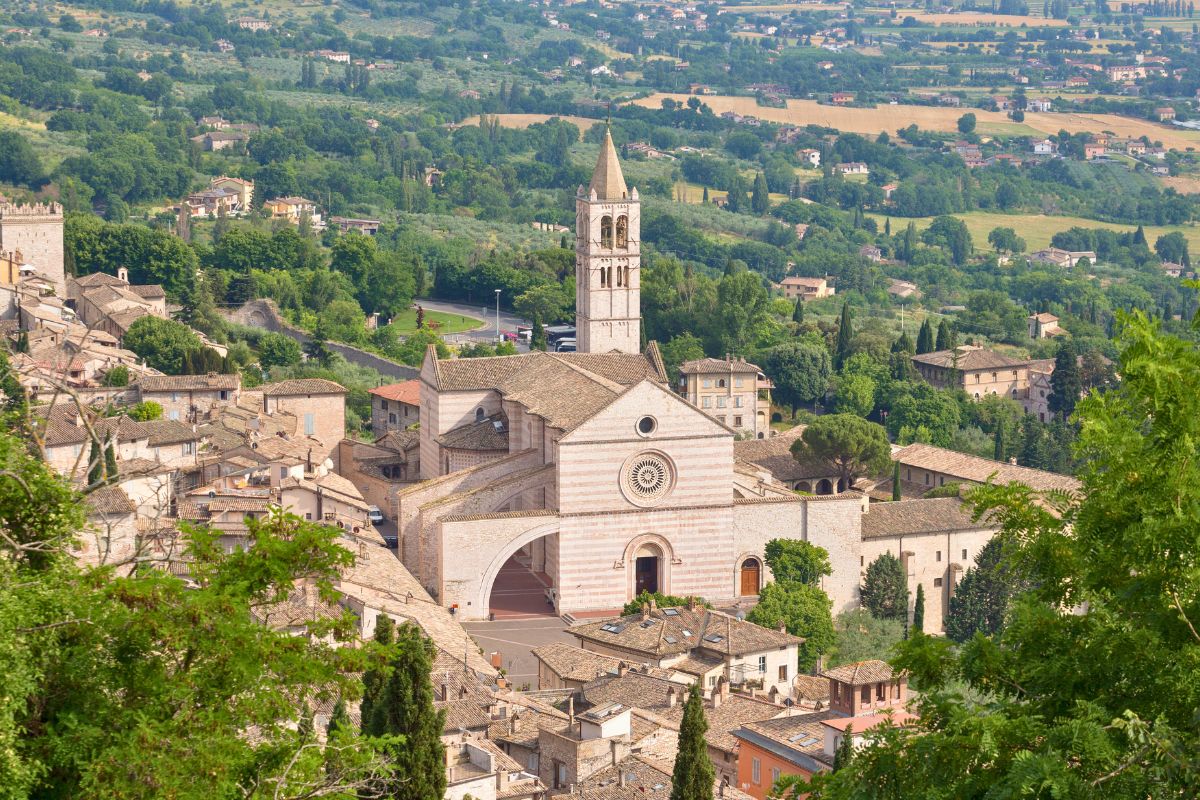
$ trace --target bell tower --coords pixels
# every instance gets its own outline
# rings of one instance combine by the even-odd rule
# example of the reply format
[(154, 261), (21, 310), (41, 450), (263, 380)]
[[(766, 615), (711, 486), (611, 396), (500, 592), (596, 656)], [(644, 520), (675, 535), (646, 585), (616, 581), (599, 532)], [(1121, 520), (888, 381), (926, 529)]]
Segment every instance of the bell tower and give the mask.
[(577, 351), (589, 353), (607, 353), (615, 350), (626, 353), (640, 353), (640, 204), (637, 190), (628, 191), (610, 133), (607, 129), (589, 186), (578, 190), (576, 201), (576, 307)]

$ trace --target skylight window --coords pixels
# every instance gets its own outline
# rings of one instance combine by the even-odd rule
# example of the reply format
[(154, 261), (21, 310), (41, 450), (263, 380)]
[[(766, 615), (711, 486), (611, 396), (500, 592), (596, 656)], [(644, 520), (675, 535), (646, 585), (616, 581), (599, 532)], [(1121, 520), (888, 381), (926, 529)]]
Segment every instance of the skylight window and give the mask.
[(715, 634), (711, 634), (704, 637), (704, 640), (710, 642), (714, 643), (718, 643), (722, 642), (725, 638), (721, 635)]
[(676, 608), (668, 608), (663, 610), (663, 614), (667, 616), (678, 616), (679, 612)]
[(684, 637), (690, 637), (694, 635), (691, 631), (687, 629), (683, 629), (682, 633), (683, 633)]

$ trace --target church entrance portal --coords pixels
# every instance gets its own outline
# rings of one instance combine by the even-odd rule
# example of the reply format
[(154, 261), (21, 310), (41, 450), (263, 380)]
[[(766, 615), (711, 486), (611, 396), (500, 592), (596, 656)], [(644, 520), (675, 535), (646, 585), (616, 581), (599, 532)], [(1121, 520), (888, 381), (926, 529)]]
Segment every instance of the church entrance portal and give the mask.
[(644, 591), (654, 593), (659, 592), (659, 557), (654, 555), (640, 555), (636, 558), (635, 571), (635, 595), (640, 594)]
[(753, 596), (759, 594), (760, 572), (760, 565), (757, 559), (751, 558), (747, 558), (742, 563), (740, 569), (740, 581), (739, 594), (742, 596)]

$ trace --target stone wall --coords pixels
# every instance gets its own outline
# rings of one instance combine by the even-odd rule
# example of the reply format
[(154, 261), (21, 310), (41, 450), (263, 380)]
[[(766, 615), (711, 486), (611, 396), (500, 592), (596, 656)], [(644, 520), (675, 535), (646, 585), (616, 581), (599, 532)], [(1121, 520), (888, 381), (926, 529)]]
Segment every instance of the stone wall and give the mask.
[[(230, 321), (247, 326), (261, 328), (286, 335), (303, 345), (312, 339), (307, 333), (293, 326), (281, 317), (274, 302), (269, 299), (255, 299), (247, 302), (237, 309), (223, 313)], [(383, 375), (398, 380), (406, 380), (417, 377), (418, 370), (348, 344), (330, 341), (326, 343), (330, 350), (341, 355), (350, 363), (374, 369)]]
[(543, 536), (554, 538), (557, 520), (552, 512), (531, 511), (479, 516), (450, 517), (440, 523), (442, 549), (448, 554), (441, 564), (442, 604), (459, 605), (459, 616), (464, 619), (480, 619), (488, 617), (491, 585), (500, 568), (509, 557), (528, 542)]

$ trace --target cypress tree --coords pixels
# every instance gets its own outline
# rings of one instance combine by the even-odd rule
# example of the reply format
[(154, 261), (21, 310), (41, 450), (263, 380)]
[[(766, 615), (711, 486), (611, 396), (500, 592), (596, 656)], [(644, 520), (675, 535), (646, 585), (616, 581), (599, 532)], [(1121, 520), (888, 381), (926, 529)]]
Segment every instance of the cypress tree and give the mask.
[(892, 501), (901, 501), (900, 461), (895, 461), (894, 465), (892, 483), (893, 481), (892, 494)]
[(704, 712), (702, 695), (698, 684), (692, 684), (684, 710), (678, 737), (678, 750), (674, 767), (670, 800), (712, 800), (715, 775), (714, 767), (707, 753), (705, 734), (708, 727)]
[(994, 439), (994, 460), (999, 461), (1003, 461), (1005, 457), (1005, 452), (1004, 429), (1002, 424), (997, 424)]
[(706, 205), (710, 202), (708, 186), (704, 186), (702, 196), (702, 203)]
[(884, 229), (885, 235), (890, 237), (892, 232), (891, 229), (890, 217), (885, 218), (885, 231)]
[(893, 344), (891, 350), (892, 353), (902, 353), (911, 354), (915, 352), (914, 344), (906, 332), (902, 332), (901, 334)]
[(534, 314), (532, 324), (530, 343), (531, 349), (543, 351), (547, 350), (548, 345), (544, 329), (539, 315)]
[[(361, 705), (361, 722), (363, 734), (372, 734), (377, 733), (370, 728), (374, 714), (374, 710), (380, 700), (386, 676), (385, 670), (378, 667), (371, 667), (364, 672), (363, 677), (364, 690)], [(377, 618), (374, 641), (385, 647), (392, 644), (394, 637), (394, 624), (391, 618), (381, 613)]]
[(926, 318), (923, 323), (919, 331), (916, 343), (916, 353), (917, 355), (933, 352), (935, 348), (934, 334), (928, 318)]
[(1147, 242), (1143, 226), (1139, 224), (1133, 236), (1133, 243), (1136, 244), (1146, 245)]
[(954, 345), (954, 337), (953, 332), (947, 320), (943, 319), (939, 325), (936, 340), (935, 349), (939, 351), (953, 349)]
[(757, 214), (764, 214), (768, 211), (770, 204), (768, 187), (764, 176), (760, 171), (756, 176), (753, 185), (751, 199), (751, 209)]
[(104, 459), (98, 442), (93, 438), (89, 448), (88, 463), (89, 467), (88, 476), (88, 486), (96, 486), (100, 484), (103, 478), (104, 466)]
[(923, 584), (918, 584), (915, 599), (912, 627), (912, 631), (923, 633), (924, 615), (924, 595)]
[(348, 731), (350, 728), (350, 721), (345, 700), (339, 696), (335, 704), (326, 728), (327, 736), (332, 737), (339, 731)]
[(845, 768), (849, 766), (853, 759), (854, 752), (852, 743), (853, 731), (853, 725), (847, 727), (835, 752), (834, 763), (832, 768), (834, 772)]
[(434, 709), (433, 687), (430, 677), (432, 661), (432, 644), (417, 626), (406, 623), (396, 628), (397, 648), (391, 671), (383, 685), (379, 700), (372, 709), (371, 733), (404, 736), (403, 743), (392, 748), (389, 755), (395, 770), (386, 782), (390, 796), (403, 800), (443, 800), (446, 788), (445, 751), (441, 738), (446, 711)]
[(797, 297), (792, 318), (794, 322), (801, 325), (804, 323), (805, 315), (803, 299)]
[(110, 483), (115, 482), (118, 474), (118, 470), (113, 443), (112, 444), (111, 440), (107, 442), (104, 452), (104, 478), (105, 482)]
[(1082, 391), (1082, 382), (1074, 353), (1066, 343), (1060, 345), (1055, 358), (1055, 369), (1051, 376), (1052, 391), (1048, 399), (1049, 408), (1064, 420), (1072, 414)]
[(844, 303), (839, 323), (837, 335), (835, 355), (835, 368), (840, 369), (850, 354), (853, 335), (853, 326), (848, 303)]

